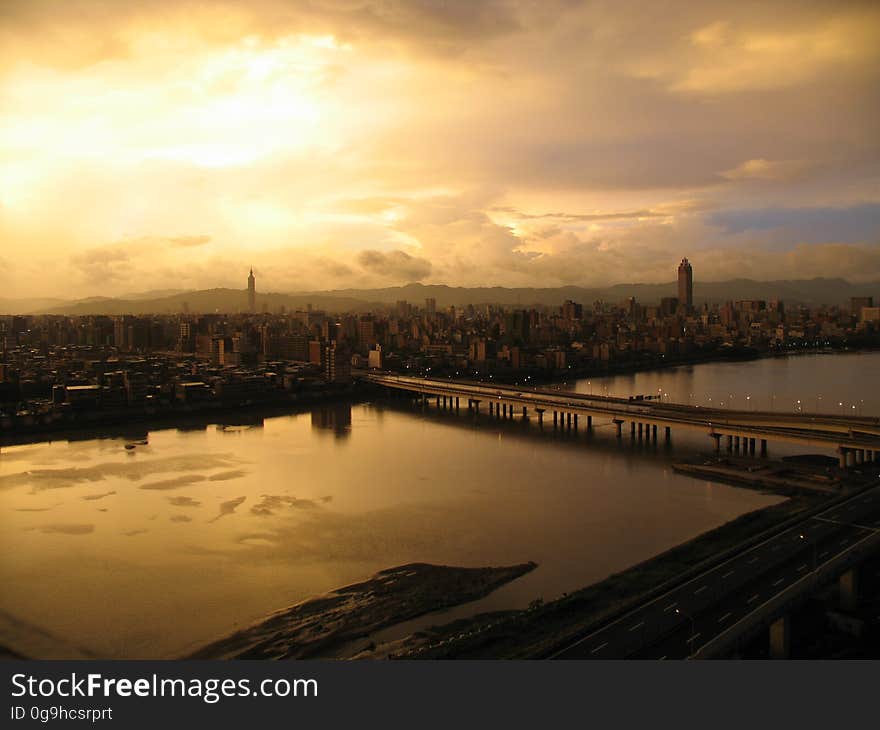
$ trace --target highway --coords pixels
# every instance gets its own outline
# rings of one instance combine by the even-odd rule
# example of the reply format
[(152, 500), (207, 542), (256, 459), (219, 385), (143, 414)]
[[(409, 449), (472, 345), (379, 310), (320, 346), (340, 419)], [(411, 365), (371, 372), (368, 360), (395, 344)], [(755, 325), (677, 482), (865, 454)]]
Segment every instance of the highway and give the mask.
[(389, 388), (408, 391), (430, 397), (464, 398), (466, 407), (469, 401), (478, 400), (483, 403), (483, 412), (488, 412), (489, 403), (508, 407), (511, 416), (515, 405), (518, 410), (556, 412), (608, 418), (615, 423), (629, 422), (664, 427), (696, 430), (718, 439), (725, 436), (781, 441), (841, 449), (871, 460), (880, 450), (880, 418), (844, 415), (749, 411), (704, 407), (650, 400), (637, 400), (536, 388), (505, 386), (470, 381), (433, 379), (369, 372), (358, 375), (363, 379)]
[(643, 604), (610, 623), (572, 642), (551, 655), (555, 659), (600, 659), (629, 658), (660, 659), (687, 658), (737, 623), (766, 618), (768, 604), (800, 580), (818, 578), (818, 571), (869, 541), (875, 542), (880, 531), (880, 486), (875, 486), (831, 507), (713, 567), (662, 595)]

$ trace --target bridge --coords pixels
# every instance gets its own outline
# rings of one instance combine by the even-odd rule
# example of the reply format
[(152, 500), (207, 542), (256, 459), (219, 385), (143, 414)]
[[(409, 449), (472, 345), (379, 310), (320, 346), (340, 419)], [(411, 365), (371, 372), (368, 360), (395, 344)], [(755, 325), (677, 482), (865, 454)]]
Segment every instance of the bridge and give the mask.
[(880, 418), (844, 415), (725, 409), (649, 400), (585, 394), (556, 390), (448, 379), (435, 379), (372, 372), (358, 374), (361, 379), (389, 389), (408, 392), (424, 401), (435, 400), (438, 408), (459, 412), (463, 403), (470, 413), (479, 414), (484, 405), (489, 416), (497, 419), (530, 418), (532, 413), (543, 427), (545, 414), (556, 429), (578, 430), (580, 419), (588, 430), (593, 428), (594, 418), (615, 426), (617, 438), (622, 438), (627, 424), (632, 439), (657, 441), (659, 429), (663, 429), (664, 437), (668, 442), (673, 428), (702, 433), (714, 440), (715, 451), (720, 451), (725, 440), (727, 450), (754, 455), (759, 445), (761, 456), (766, 455), (768, 441), (786, 442), (837, 451), (841, 468), (874, 461), (880, 458)]

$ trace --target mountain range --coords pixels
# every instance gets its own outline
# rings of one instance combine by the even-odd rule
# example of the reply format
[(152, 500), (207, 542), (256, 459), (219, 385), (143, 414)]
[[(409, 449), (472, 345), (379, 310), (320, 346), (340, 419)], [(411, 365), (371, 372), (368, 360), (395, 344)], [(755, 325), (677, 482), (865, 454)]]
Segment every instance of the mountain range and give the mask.
[[(257, 309), (278, 312), (283, 306), (289, 310), (304, 309), (310, 303), (315, 310), (365, 312), (404, 300), (419, 306), (428, 298), (435, 298), (437, 307), (494, 304), (527, 308), (534, 305), (559, 305), (568, 298), (586, 305), (598, 300), (617, 302), (633, 297), (644, 304), (656, 304), (663, 297), (676, 296), (676, 282), (654, 284), (633, 283), (591, 288), (568, 286), (552, 288), (458, 287), (419, 284), (371, 289), (350, 289), (280, 293), (257, 293)], [(193, 291), (166, 290), (129, 294), (123, 297), (94, 297), (76, 300), (53, 298), (0, 299), (0, 314), (23, 314), (106, 315), (232, 312), (245, 311), (247, 299), (246, 290), (219, 288)], [(715, 282), (694, 282), (694, 297), (697, 304), (747, 299), (780, 299), (789, 304), (846, 304), (852, 296), (872, 296), (880, 300), (880, 282), (854, 284), (842, 279), (817, 278), (806, 280), (759, 281), (748, 279), (737, 279)]]

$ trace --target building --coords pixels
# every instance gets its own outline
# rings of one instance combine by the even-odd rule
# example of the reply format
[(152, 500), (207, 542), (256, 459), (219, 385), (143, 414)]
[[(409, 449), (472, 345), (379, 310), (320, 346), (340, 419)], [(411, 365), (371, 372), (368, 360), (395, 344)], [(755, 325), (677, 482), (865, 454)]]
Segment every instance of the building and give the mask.
[(253, 314), (256, 310), (256, 308), (255, 276), (251, 267), (247, 282), (248, 294), (248, 311)]
[(347, 347), (335, 341), (331, 341), (324, 344), (323, 350), (322, 365), (324, 380), (329, 383), (348, 383), (351, 379), (351, 353)]
[(425, 298), (425, 308), (426, 312), (429, 316), (433, 316), (436, 312), (436, 298)]
[(873, 296), (862, 296), (860, 297), (851, 297), (850, 304), (850, 311), (853, 316), (860, 317), (863, 308), (873, 308)]
[(693, 306), (693, 273), (691, 265), (687, 258), (683, 258), (678, 268), (678, 299), (680, 304), (689, 312)]

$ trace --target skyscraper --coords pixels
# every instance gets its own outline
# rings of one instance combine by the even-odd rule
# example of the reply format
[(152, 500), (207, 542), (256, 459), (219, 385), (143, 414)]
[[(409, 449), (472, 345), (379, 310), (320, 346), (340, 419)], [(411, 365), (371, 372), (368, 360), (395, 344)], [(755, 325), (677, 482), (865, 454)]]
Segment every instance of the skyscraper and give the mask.
[(687, 258), (683, 258), (678, 268), (678, 299), (680, 304), (690, 311), (693, 306), (693, 274), (692, 267)]
[(255, 279), (252, 267), (251, 267), (248, 279), (248, 311), (252, 313), (255, 312)]

